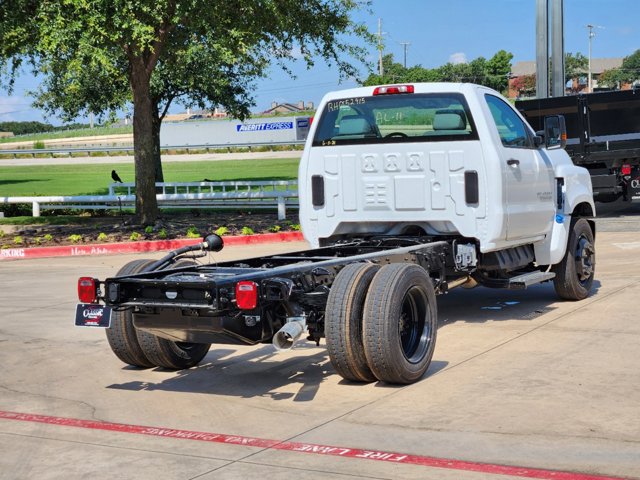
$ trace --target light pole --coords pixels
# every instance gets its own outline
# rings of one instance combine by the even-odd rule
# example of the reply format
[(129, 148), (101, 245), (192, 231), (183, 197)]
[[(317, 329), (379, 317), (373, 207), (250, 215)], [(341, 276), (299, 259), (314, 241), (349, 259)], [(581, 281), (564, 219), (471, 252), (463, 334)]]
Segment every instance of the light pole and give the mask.
[(591, 93), (593, 91), (592, 86), (592, 71), (591, 67), (592, 47), (592, 40), (595, 35), (594, 31), (595, 26), (591, 24), (585, 25), (589, 30), (588, 37), (589, 41), (588, 56), (588, 93)]

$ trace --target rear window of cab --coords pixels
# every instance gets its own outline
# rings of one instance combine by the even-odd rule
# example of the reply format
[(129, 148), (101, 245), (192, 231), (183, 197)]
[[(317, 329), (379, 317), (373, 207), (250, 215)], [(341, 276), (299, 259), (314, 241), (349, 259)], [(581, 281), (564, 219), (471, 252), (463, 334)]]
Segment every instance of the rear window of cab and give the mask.
[(313, 146), (327, 146), (357, 144), (362, 144), (472, 140), (478, 140), (477, 132), (464, 96), (457, 93), (431, 93), (429, 94), (402, 94), (347, 98), (332, 100), (326, 103), (317, 124), (317, 128), (313, 140)]

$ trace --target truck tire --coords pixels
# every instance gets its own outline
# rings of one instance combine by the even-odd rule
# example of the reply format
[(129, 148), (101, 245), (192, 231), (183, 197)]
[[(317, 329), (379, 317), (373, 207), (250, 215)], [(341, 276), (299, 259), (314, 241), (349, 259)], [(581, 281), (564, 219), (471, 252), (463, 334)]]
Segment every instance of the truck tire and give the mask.
[(347, 380), (358, 382), (372, 382), (377, 380), (368, 365), (364, 350), (362, 330), (363, 307), (369, 285), (380, 267), (374, 264), (356, 263), (347, 265), (337, 275), (329, 293), (325, 310), (325, 335), (328, 353), (332, 364), (337, 373)]
[[(143, 351), (138, 341), (135, 328), (133, 324), (132, 313), (132, 309), (127, 309), (118, 311), (112, 310), (111, 325), (106, 331), (107, 340), (114, 354), (122, 361), (127, 364), (137, 367), (153, 367), (154, 365), (147, 357)], [(132, 261), (123, 266), (117, 273), (117, 276), (138, 273), (143, 271), (155, 261), (153, 260), (143, 259)]]
[(418, 381), (428, 369), (435, 347), (437, 331), (437, 308), (434, 289), (430, 277), (422, 267), (412, 264), (391, 264), (382, 267), (372, 280), (365, 302), (363, 323), (364, 327), (364, 348), (368, 364), (374, 375), (381, 381), (397, 384), (409, 384)]
[(562, 299), (575, 301), (584, 299), (588, 296), (593, 282), (595, 269), (595, 248), (593, 232), (587, 220), (581, 218), (573, 222), (570, 233), (565, 254), (561, 262), (551, 269), (557, 275), (554, 279), (554, 285), (557, 295)]
[[(188, 369), (198, 364), (206, 355), (210, 348), (210, 344), (206, 343), (178, 342), (162, 338), (141, 330), (136, 330), (137, 338), (140, 346), (145, 355), (151, 363), (159, 367), (174, 370)], [(180, 260), (171, 268), (177, 268), (196, 264), (188, 260)]]

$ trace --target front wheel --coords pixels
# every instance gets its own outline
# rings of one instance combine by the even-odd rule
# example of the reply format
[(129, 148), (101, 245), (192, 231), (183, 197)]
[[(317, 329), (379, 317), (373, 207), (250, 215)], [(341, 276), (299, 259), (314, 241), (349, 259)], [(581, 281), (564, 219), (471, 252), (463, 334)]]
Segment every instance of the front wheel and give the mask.
[(592, 286), (595, 270), (595, 245), (593, 232), (587, 220), (582, 218), (573, 222), (569, 237), (565, 254), (561, 262), (553, 267), (552, 271), (556, 274), (554, 281), (555, 290), (559, 297), (566, 300), (581, 300), (587, 297)]
[(410, 264), (391, 264), (382, 267), (372, 280), (365, 302), (363, 325), (363, 338), (365, 353), (371, 371), (381, 381), (397, 384), (409, 384), (418, 381), (428, 369), (435, 348), (437, 329), (437, 309), (434, 289), (430, 277), (421, 266)]

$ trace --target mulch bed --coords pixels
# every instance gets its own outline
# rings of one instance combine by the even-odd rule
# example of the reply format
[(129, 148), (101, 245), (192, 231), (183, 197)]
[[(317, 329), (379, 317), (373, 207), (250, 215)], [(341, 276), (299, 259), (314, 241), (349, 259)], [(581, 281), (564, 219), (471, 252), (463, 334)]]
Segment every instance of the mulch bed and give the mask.
[(20, 226), (0, 225), (0, 248), (20, 248), (41, 246), (98, 244), (147, 240), (158, 240), (196, 237), (201, 238), (207, 233), (214, 232), (221, 227), (228, 229), (225, 235), (238, 235), (249, 234), (247, 228), (252, 230), (254, 234), (295, 231), (299, 228), (297, 214), (293, 213), (287, 220), (279, 221), (275, 213), (230, 213), (220, 212), (204, 214), (198, 211), (186, 211), (181, 213), (162, 216), (153, 226), (147, 227), (137, 224), (132, 216), (107, 216), (84, 218), (76, 224), (60, 225), (36, 225)]

